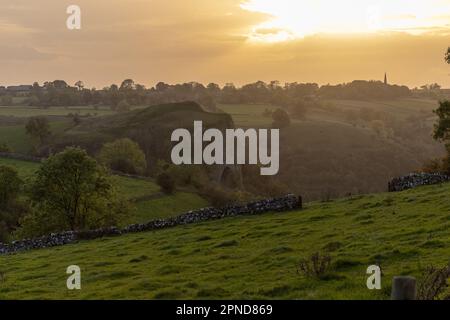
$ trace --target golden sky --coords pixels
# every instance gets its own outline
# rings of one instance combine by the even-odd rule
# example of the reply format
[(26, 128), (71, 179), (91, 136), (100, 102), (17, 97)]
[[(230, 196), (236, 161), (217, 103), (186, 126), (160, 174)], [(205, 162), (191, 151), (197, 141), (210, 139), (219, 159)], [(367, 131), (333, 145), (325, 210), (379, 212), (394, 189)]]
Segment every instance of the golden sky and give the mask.
[[(382, 79), (387, 71), (390, 82), (415, 87), (426, 83), (437, 82), (450, 89), (450, 68), (443, 60), (445, 49), (450, 46), (450, 0), (188, 0), (8, 0), (0, 0), (0, 85), (39, 82), (63, 78), (71, 84), (81, 79), (89, 86), (103, 87), (130, 77), (140, 83), (150, 86), (159, 81), (171, 83), (192, 81), (242, 84), (259, 80), (270, 80), (327, 83), (339, 83), (359, 79)], [(66, 29), (66, 7), (72, 4), (80, 5), (82, 14), (82, 29), (77, 32)]]

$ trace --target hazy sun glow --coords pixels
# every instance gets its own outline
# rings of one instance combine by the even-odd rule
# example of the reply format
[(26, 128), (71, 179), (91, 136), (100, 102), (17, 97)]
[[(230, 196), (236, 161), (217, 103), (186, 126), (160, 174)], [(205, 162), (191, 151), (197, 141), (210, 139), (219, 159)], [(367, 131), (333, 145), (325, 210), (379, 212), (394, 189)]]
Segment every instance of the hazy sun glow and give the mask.
[(308, 0), (247, 0), (241, 5), (243, 9), (269, 15), (268, 20), (260, 25), (254, 26), (250, 38), (255, 40), (272, 42), (293, 39), (319, 33), (343, 34), (350, 33), (366, 33), (384, 31), (401, 31), (416, 34), (437, 29), (450, 29), (450, 0)]

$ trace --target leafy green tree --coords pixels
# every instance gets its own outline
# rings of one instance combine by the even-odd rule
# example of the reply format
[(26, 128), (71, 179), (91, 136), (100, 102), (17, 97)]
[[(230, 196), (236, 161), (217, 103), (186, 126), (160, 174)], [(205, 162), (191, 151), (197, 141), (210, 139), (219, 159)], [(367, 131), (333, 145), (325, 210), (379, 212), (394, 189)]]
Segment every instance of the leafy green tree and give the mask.
[(0, 242), (5, 242), (8, 240), (10, 232), (18, 226), (19, 219), (25, 213), (25, 205), (18, 201), (18, 196), (22, 188), (23, 182), (19, 177), (17, 171), (13, 168), (5, 166), (0, 166)]
[(28, 120), (28, 121), (25, 128), (26, 128), (26, 133), (31, 136), (31, 137), (37, 141), (38, 145), (42, 145), (51, 134), (50, 127), (48, 120), (44, 117), (33, 117)]
[(272, 116), (273, 122), (273, 127), (276, 128), (285, 128), (289, 126), (290, 126), (291, 122), (290, 118), (286, 111), (282, 109), (277, 109), (277, 110), (273, 112)]
[(450, 138), (450, 101), (441, 101), (438, 109), (433, 112), (436, 113), (438, 117), (438, 122), (435, 126), (434, 134), (434, 138), (437, 140), (447, 142)]
[(13, 168), (6, 166), (0, 166), (0, 209), (4, 209), (8, 207), (17, 197), (21, 188), (23, 182), (18, 176), (17, 171)]
[(46, 159), (38, 171), (30, 189), (30, 196), (34, 205), (34, 212), (22, 221), (21, 236), (36, 236), (52, 232), (67, 230), (82, 230), (117, 225), (128, 209), (127, 203), (119, 197), (111, 180), (103, 168), (82, 149), (70, 147), (61, 152)]
[(445, 143), (447, 151), (447, 157), (443, 161), (443, 170), (450, 173), (450, 101), (441, 101), (438, 109), (434, 111), (438, 117), (438, 122), (435, 126), (434, 131), (434, 139)]
[(137, 143), (127, 138), (123, 138), (110, 143), (106, 143), (102, 148), (98, 156), (99, 161), (111, 169), (129, 174), (142, 174), (145, 172), (147, 164), (145, 155)]

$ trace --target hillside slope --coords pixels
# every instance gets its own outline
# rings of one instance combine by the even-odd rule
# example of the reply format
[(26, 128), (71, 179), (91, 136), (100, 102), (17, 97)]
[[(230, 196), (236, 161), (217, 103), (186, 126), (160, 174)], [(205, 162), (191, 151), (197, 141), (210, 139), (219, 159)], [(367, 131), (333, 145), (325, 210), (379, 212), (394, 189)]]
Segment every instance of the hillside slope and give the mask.
[(67, 146), (77, 145), (85, 149), (91, 154), (96, 154), (104, 144), (121, 138), (129, 138), (137, 142), (145, 154), (149, 168), (154, 168), (159, 159), (169, 160), (172, 146), (171, 137), (173, 131), (180, 128), (184, 128), (193, 132), (194, 121), (203, 121), (204, 128), (215, 128), (222, 129), (234, 127), (232, 117), (226, 114), (211, 113), (203, 110), (201, 106), (194, 102), (178, 103), (159, 105), (103, 117), (86, 120), (55, 138), (44, 150), (55, 152), (63, 149)]
[[(433, 111), (438, 105), (438, 101), (417, 99), (400, 99), (389, 101), (372, 101), (338, 100), (324, 101), (320, 104), (306, 110), (306, 118), (301, 120), (292, 118), (290, 126), (281, 130), (280, 141), (280, 170), (277, 180), (288, 186), (290, 191), (301, 195), (308, 200), (321, 200), (340, 197), (350, 194), (364, 194), (386, 191), (387, 182), (395, 177), (404, 175), (419, 169), (431, 158), (445, 157), (445, 149), (443, 144), (433, 140), (432, 133), (436, 117)], [(268, 105), (219, 105), (221, 109), (230, 114), (237, 127), (271, 127), (272, 119), (267, 110), (274, 111), (275, 107)]]
[[(431, 264), (442, 266), (448, 262), (450, 255), (450, 184), (419, 188), (402, 193), (369, 195), (343, 199), (332, 202), (309, 204), (304, 211), (234, 218), (152, 232), (100, 240), (0, 257), (0, 299), (64, 299), (68, 298), (87, 299), (166, 299), (198, 298), (219, 299), (223, 298), (294, 299), (384, 299), (389, 297), (391, 278), (396, 275), (419, 275), (421, 267)], [(320, 280), (306, 278), (296, 272), (298, 260), (317, 251), (331, 254), (334, 270)], [(366, 268), (373, 263), (381, 264), (384, 274), (382, 291), (369, 291), (366, 287)], [(66, 267), (75, 264), (82, 268), (82, 290), (70, 293), (66, 288)]]

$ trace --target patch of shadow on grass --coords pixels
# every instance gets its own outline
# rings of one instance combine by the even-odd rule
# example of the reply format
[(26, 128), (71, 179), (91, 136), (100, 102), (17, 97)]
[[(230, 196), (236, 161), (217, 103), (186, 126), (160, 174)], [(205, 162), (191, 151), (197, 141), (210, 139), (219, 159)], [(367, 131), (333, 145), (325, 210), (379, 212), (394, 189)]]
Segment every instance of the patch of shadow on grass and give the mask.
[(333, 218), (336, 216), (332, 215), (323, 215), (321, 216), (314, 216), (309, 218), (308, 221), (311, 222), (321, 221)]
[(375, 261), (396, 260), (400, 260), (417, 257), (420, 253), (418, 250), (414, 249), (409, 250), (402, 252), (400, 250), (396, 249), (389, 252), (373, 255), (370, 259)]
[(165, 265), (161, 267), (155, 272), (159, 275), (166, 275), (177, 274), (183, 271), (181, 267), (172, 265)]
[(139, 263), (149, 259), (148, 256), (144, 255), (142, 255), (136, 258), (132, 258), (134, 259), (129, 260), (129, 263)]
[(161, 288), (161, 285), (157, 283), (146, 280), (145, 280), (141, 282), (140, 282), (128, 290), (131, 291), (154, 291)]
[(338, 241), (333, 241), (335, 242), (330, 242), (324, 246), (323, 247), (324, 250), (328, 252), (334, 252), (336, 251), (342, 247), (342, 243)]
[(181, 296), (181, 292), (178, 290), (173, 290), (169, 289), (167, 290), (163, 290), (156, 293), (153, 298), (157, 300), (170, 300), (179, 299)]
[(344, 270), (345, 270), (359, 266), (365, 264), (361, 261), (352, 259), (339, 259), (335, 261), (332, 266), (334, 270), (339, 270), (337, 271)]
[(116, 280), (126, 278), (130, 278), (139, 274), (129, 271), (116, 271), (114, 272), (106, 273), (102, 273), (92, 277), (91, 280), (95, 281), (102, 280)]
[(215, 246), (215, 248), (219, 248), (230, 247), (238, 246), (239, 244), (239, 242), (235, 240), (227, 240), (229, 241), (225, 241), (220, 243)]
[(358, 222), (359, 221), (363, 221), (370, 220), (374, 217), (370, 214), (362, 214), (364, 215), (359, 215), (354, 218), (353, 219), (353, 220)]
[(204, 236), (200, 236), (199, 239), (198, 237), (196, 241), (198, 242), (202, 242), (214, 239), (210, 236), (206, 236), (206, 235)]
[(103, 262), (98, 262), (93, 265), (95, 267), (102, 267), (109, 266), (117, 264), (113, 262), (101, 261)]
[(437, 240), (429, 240), (431, 241), (427, 241), (420, 246), (422, 248), (442, 248), (446, 247), (446, 245), (443, 241)]
[(289, 253), (294, 251), (295, 250), (290, 247), (286, 246), (278, 246), (280, 247), (273, 248), (269, 250), (266, 251), (266, 254), (280, 254)]
[(279, 298), (289, 293), (293, 288), (289, 285), (281, 285), (279, 286), (275, 286), (271, 288), (266, 289), (262, 289), (258, 290), (258, 294), (266, 297), (275, 298)]
[(229, 292), (220, 287), (216, 287), (212, 288), (206, 288), (200, 289), (197, 293), (197, 298), (208, 299), (213, 299), (229, 297)]

